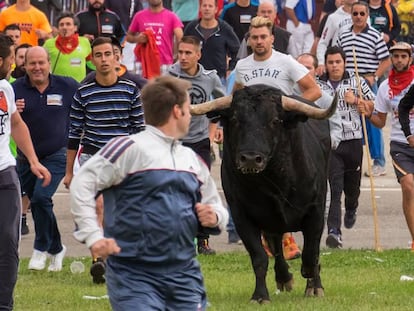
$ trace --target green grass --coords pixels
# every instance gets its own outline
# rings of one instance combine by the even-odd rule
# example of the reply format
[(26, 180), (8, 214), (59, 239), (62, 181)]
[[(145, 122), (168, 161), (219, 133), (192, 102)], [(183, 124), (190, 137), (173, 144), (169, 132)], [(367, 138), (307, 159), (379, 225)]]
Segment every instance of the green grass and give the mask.
[[(268, 310), (328, 310), (332, 311), (353, 310), (414, 310), (414, 282), (400, 281), (400, 275), (414, 276), (414, 255), (407, 250), (389, 250), (379, 253), (367, 250), (322, 250), (321, 259), (322, 268), (321, 276), (325, 291), (325, 298), (304, 298), (305, 281), (300, 275), (300, 259), (289, 262), (295, 281), (293, 292), (276, 294), (274, 276), (271, 259), (267, 282), (272, 302), (261, 306), (249, 303), (254, 285), (254, 277), (247, 253), (228, 253), (207, 257), (199, 257), (205, 279), (210, 306), (209, 311)], [(84, 261), (87, 272), (75, 275), (70, 273), (69, 266), (73, 258), (67, 258), (64, 263), (64, 270), (60, 273), (36, 272), (27, 270), (28, 259), (22, 259), (15, 294), (15, 310), (52, 310), (56, 311), (73, 310), (110, 310), (108, 299), (93, 300), (83, 299), (84, 295), (101, 297), (107, 293), (104, 285), (93, 285), (87, 271), (90, 265), (89, 258)]]

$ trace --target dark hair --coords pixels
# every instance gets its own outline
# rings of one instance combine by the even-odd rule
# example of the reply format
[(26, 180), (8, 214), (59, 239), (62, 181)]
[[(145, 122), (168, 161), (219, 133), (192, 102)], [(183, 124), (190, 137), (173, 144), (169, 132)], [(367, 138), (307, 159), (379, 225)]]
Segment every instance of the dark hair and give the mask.
[(3, 59), (8, 57), (11, 53), (11, 49), (10, 47), (14, 45), (14, 43), (12, 39), (8, 36), (0, 33), (0, 57), (3, 58)]
[(318, 67), (318, 60), (316, 56), (314, 54), (310, 53), (304, 53), (300, 54), (297, 58), (298, 61), (299, 59), (300, 58), (306, 56), (311, 57), (313, 61), (313, 64), (312, 64), (315, 69)]
[(189, 36), (183, 36), (178, 45), (181, 43), (191, 44), (199, 51), (201, 51), (201, 41), (198, 37), (191, 35), (187, 35)]
[(120, 50), (122, 54), (122, 52), (123, 48), (119, 40), (114, 36), (110, 36), (112, 45), (118, 47)]
[(112, 47), (113, 43), (111, 37), (104, 37), (100, 36), (102, 37), (98, 37), (92, 41), (91, 46), (92, 51), (92, 55), (93, 55), (93, 51), (95, 47), (101, 45), (106, 44), (110, 44)]
[(352, 5), (351, 10), (351, 14), (353, 11), (355, 6), (358, 5), (364, 6), (366, 9), (368, 17), (370, 12), (368, 3), (364, 1), (356, 1), (358, 2), (354, 2)]
[(71, 18), (73, 20), (74, 24), (74, 25), (79, 26), (80, 22), (77, 16), (76, 17), (74, 13), (68, 11), (64, 11), (58, 16), (56, 21), (57, 25), (59, 24), (60, 20), (62, 20), (64, 18)]
[(17, 30), (21, 31), (21, 30), (18, 24), (12, 23), (14, 24), (10, 24), (5, 27), (3, 31), (4, 34), (7, 30)]
[[(215, 0), (214, 2), (216, 7), (218, 7), (218, 0)], [(200, 2), (200, 7), (203, 1), (204, 0), (202, 0), (198, 1)]]
[(141, 96), (144, 112), (145, 122), (150, 125), (159, 126), (166, 124), (175, 105), (182, 107), (186, 100), (188, 95), (187, 91), (191, 86), (191, 82), (170, 76), (162, 76), (149, 83), (142, 89)]
[(325, 56), (324, 60), (326, 65), (327, 57), (328, 55), (339, 54), (340, 54), (344, 62), (346, 62), (346, 55), (342, 48), (338, 46), (330, 46), (332, 47), (328, 47), (325, 53)]
[(24, 48), (29, 48), (33, 46), (27, 43), (24, 43), (19, 45), (15, 48), (15, 55), (16, 55), (18, 50)]

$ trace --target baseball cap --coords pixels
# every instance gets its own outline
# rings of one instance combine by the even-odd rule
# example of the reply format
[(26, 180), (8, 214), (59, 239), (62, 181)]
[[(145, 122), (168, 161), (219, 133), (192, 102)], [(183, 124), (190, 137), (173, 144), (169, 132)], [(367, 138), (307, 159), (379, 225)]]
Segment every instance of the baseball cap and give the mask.
[(395, 50), (404, 50), (410, 52), (408, 53), (412, 53), (413, 51), (412, 46), (408, 43), (404, 42), (400, 41), (402, 42), (397, 42), (391, 47), (390, 47), (389, 51), (391, 52)]

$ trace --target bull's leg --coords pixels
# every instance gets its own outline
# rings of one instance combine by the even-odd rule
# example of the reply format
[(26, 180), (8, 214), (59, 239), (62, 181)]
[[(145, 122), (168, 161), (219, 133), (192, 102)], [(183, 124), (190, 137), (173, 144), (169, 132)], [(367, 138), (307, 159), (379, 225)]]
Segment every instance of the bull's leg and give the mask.
[(282, 243), (282, 234), (268, 234), (264, 233), (264, 236), (275, 259), (274, 269), (276, 281), (277, 289), (281, 291), (291, 291), (293, 288), (293, 275), (289, 271), (289, 266), (284, 258), (283, 254)]
[(324, 297), (324, 291), (321, 280), (320, 275), (320, 266), (319, 261), (320, 247), (320, 243), (323, 227), (323, 215), (321, 219), (313, 217), (308, 217), (314, 219), (308, 219), (305, 226), (303, 230), (304, 240), (304, 244), (302, 254), (302, 262), (301, 273), (303, 277), (307, 279), (307, 283), (305, 291), (305, 296), (311, 296)]
[(268, 290), (266, 284), (266, 277), (268, 266), (268, 257), (261, 243), (261, 231), (246, 220), (243, 223), (242, 227), (238, 226), (238, 224), (236, 221), (236, 228), (244, 244), (244, 245), (250, 256), (252, 265), (255, 275), (256, 280), (255, 289), (251, 298), (251, 301), (261, 303), (268, 303), (270, 300)]

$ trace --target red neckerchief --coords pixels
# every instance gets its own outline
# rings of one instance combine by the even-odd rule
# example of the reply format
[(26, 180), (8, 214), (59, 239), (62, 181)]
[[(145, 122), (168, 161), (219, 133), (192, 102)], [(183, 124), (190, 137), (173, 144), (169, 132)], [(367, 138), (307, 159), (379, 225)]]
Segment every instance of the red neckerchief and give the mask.
[(391, 69), (389, 76), (389, 87), (393, 97), (401, 93), (401, 91), (411, 84), (414, 78), (414, 66), (410, 66), (410, 67), (407, 71), (401, 72), (397, 72), (393, 69)]
[(79, 36), (78, 34), (74, 34), (69, 37), (63, 37), (59, 35), (56, 40), (55, 43), (56, 48), (63, 54), (69, 54), (75, 50), (79, 43)]

